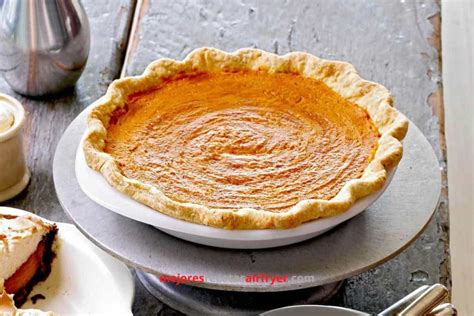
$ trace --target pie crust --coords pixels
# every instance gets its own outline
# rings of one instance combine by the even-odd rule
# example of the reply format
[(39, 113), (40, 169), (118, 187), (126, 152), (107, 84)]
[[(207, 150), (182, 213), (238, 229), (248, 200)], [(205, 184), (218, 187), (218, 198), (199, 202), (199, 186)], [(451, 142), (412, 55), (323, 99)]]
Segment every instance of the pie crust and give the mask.
[[(182, 61), (161, 59), (150, 64), (141, 76), (124, 78), (114, 81), (109, 87), (106, 94), (92, 105), (83, 147), (87, 164), (93, 169), (100, 172), (111, 186), (140, 202), (169, 216), (200, 224), (229, 229), (251, 229), (290, 228), (315, 219), (336, 215), (348, 210), (357, 200), (382, 188), (387, 178), (387, 171), (397, 165), (402, 156), (403, 148), (401, 142), (408, 130), (408, 120), (400, 113), (392, 107), (392, 98), (387, 89), (376, 83), (361, 79), (351, 64), (345, 62), (324, 60), (306, 53), (298, 52), (280, 56), (255, 49), (242, 49), (230, 54), (213, 48), (201, 48), (192, 52)], [(156, 186), (125, 175), (121, 170), (118, 161), (106, 151), (108, 130), (113, 124), (117, 113), (124, 110), (130, 97), (138, 93), (156, 90), (156, 86), (164, 86), (167, 82), (184, 75), (220, 73), (238, 72), (263, 73), (273, 75), (284, 73), (294, 74), (321, 82), (344, 99), (359, 106), (368, 113), (380, 136), (371, 159), (361, 176), (347, 181), (337, 193), (329, 199), (302, 199), (284, 211), (278, 212), (256, 207), (243, 207), (221, 208), (171, 198)]]

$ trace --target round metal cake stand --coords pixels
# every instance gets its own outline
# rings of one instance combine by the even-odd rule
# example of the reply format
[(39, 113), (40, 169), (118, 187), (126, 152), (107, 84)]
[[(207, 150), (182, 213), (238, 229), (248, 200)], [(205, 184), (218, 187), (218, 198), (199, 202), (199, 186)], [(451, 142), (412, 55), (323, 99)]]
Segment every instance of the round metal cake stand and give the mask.
[[(169, 284), (164, 285), (146, 274), (163, 275), (203, 275), (206, 282), (192, 284), (198, 287), (223, 291), (246, 292), (266, 292), (291, 291), (333, 283), (366, 271), (394, 257), (411, 244), (423, 231), (436, 209), (441, 191), (441, 181), (438, 161), (429, 143), (417, 127), (412, 123), (404, 142), (404, 156), (390, 185), (382, 196), (363, 213), (320, 236), (291, 246), (259, 250), (237, 250), (213, 248), (184, 241), (168, 235), (151, 226), (123, 217), (98, 205), (87, 197), (81, 190), (75, 176), (75, 162), (76, 150), (86, 127), (86, 111), (71, 123), (58, 144), (53, 165), (54, 182), (60, 203), (81, 231), (94, 243), (108, 253), (140, 271), (138, 275), (146, 287), (159, 298), (179, 310), (183, 310), (181, 296), (193, 291), (184, 289), (175, 291)], [(261, 274), (286, 276), (288, 281), (269, 286), (266, 282), (246, 282), (244, 276)], [(196, 296), (202, 301), (205, 294)], [(201, 307), (212, 301), (210, 297)], [(319, 289), (309, 290), (317, 294)], [(216, 295), (220, 292), (208, 292)]]
[(274, 292), (242, 292), (215, 290), (196, 287), (188, 285), (160, 282), (159, 277), (155, 275), (146, 273), (136, 270), (137, 277), (147, 290), (154, 296), (164, 303), (185, 314), (196, 315), (254, 315), (270, 310), (286, 306), (322, 303), (326, 302), (339, 292), (337, 291), (342, 287), (343, 281), (336, 282), (316, 287), (307, 288), (298, 290)]

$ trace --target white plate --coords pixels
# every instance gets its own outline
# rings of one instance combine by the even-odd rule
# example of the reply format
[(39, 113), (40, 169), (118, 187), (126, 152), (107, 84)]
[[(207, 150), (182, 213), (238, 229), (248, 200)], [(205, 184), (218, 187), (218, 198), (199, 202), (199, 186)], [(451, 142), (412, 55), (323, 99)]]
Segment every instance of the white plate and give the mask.
[(109, 185), (101, 174), (89, 168), (86, 164), (81, 142), (76, 154), (75, 170), (78, 183), (85, 194), (99, 205), (128, 218), (151, 225), (173, 236), (196, 243), (210, 246), (235, 249), (258, 249), (275, 247), (297, 243), (317, 236), (359, 214), (374, 202), (384, 191), (388, 186), (396, 169), (390, 171), (386, 183), (382, 189), (358, 201), (347, 211), (342, 214), (305, 223), (295, 228), (287, 229), (241, 230), (226, 230), (193, 223), (177, 219), (158, 212), (120, 192)]
[[(97, 315), (132, 315), (131, 311), (134, 297), (134, 283), (133, 278), (127, 266), (104, 252), (95, 246), (79, 232), (77, 228), (71, 224), (57, 223), (59, 229), (57, 241), (59, 247), (52, 265), (51, 273), (45, 281), (36, 285), (29, 297), (39, 294), (45, 295), (45, 300), (39, 300), (34, 304), (28, 299), (22, 308), (34, 308), (44, 310), (53, 311), (62, 315), (92, 314)], [(36, 216), (31, 213), (13, 208), (0, 207), (0, 213)]]
[(297, 306), (293, 306), (285, 307), (269, 311), (260, 315), (263, 316), (291, 316), (295, 315), (302, 316), (368, 316), (369, 314), (350, 309), (339, 307), (332, 306), (310, 305), (299, 305)]

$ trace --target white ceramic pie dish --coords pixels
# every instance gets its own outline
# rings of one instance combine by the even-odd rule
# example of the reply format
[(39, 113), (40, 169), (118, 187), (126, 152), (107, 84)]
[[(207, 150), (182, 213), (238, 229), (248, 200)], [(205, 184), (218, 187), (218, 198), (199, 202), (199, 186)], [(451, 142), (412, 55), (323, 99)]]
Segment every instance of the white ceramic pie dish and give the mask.
[[(132, 307), (134, 295), (134, 283), (132, 275), (126, 265), (102, 251), (85, 238), (74, 225), (63, 223), (57, 223), (59, 230), (56, 242), (59, 247), (52, 265), (51, 273), (46, 280), (36, 285), (22, 308), (32, 308), (55, 312), (61, 315), (132, 315)], [(33, 214), (22, 210), (0, 206), (0, 213), (36, 216)], [(41, 294), (46, 298), (33, 304), (30, 298), (37, 294)]]
[(193, 223), (170, 217), (132, 199), (109, 185), (101, 174), (89, 168), (86, 163), (83, 152), (81, 142), (77, 150), (75, 168), (77, 180), (84, 193), (96, 203), (114, 212), (131, 219), (151, 225), (175, 237), (196, 243), (210, 246), (235, 249), (256, 249), (269, 248), (293, 244), (315, 237), (359, 214), (374, 202), (384, 191), (388, 186), (396, 169), (390, 171), (387, 181), (382, 189), (356, 202), (348, 211), (336, 216), (316, 220), (306, 223), (294, 228), (282, 230), (278, 229), (254, 230), (226, 230)]

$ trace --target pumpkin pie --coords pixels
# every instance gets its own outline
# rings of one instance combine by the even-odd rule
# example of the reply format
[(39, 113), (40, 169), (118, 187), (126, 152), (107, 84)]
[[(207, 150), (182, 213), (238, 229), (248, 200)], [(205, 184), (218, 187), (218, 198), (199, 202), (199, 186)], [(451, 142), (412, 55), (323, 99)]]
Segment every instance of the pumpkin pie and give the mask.
[(382, 188), (387, 178), (387, 171), (396, 166), (402, 156), (402, 144), (408, 125), (407, 119), (392, 107), (392, 99), (387, 89), (376, 83), (361, 79), (351, 64), (326, 60), (301, 52), (279, 56), (255, 49), (243, 49), (231, 54), (211, 48), (201, 48), (191, 53), (182, 61), (161, 59), (149, 65), (143, 75), (113, 81), (105, 95), (94, 104), (88, 118), (88, 125), (83, 147), (88, 166), (102, 174), (111, 186), (159, 212), (187, 221), (227, 229), (291, 228), (309, 221), (342, 213), (351, 207), (355, 201)]

